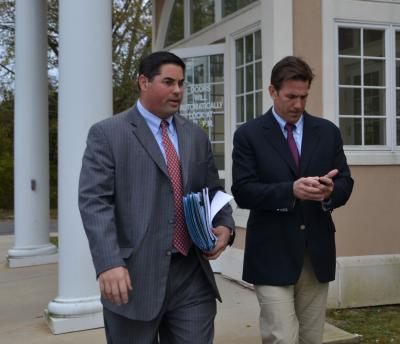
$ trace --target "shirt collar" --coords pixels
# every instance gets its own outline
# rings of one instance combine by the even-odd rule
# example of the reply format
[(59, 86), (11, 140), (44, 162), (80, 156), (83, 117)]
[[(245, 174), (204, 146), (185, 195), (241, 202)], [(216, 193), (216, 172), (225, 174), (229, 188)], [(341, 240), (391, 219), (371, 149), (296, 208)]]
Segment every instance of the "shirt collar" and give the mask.
[[(136, 104), (139, 111), (145, 120), (153, 134), (154, 135), (156, 135), (160, 129), (160, 126), (162, 119), (152, 113), (145, 108), (144, 108), (139, 99), (138, 99)], [(173, 134), (174, 136), (175, 130), (173, 123), (173, 116), (168, 117), (170, 118), (164, 119), (169, 123), (168, 130), (172, 136)]]
[[(286, 130), (284, 128), (287, 122), (277, 113), (273, 105), (272, 107), (272, 111), (273, 115), (277, 121), (282, 131)], [(296, 130), (302, 131), (304, 121), (304, 117), (303, 114), (302, 114), (298, 121), (295, 124)]]

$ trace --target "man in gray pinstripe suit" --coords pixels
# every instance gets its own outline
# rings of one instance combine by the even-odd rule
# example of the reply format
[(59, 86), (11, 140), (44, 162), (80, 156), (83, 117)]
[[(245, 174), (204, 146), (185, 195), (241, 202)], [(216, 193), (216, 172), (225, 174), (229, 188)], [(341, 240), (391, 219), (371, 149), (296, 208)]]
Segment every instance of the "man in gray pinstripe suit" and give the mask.
[(234, 225), (229, 204), (225, 206), (214, 219), (213, 226), (218, 239), (215, 249), (208, 253), (201, 253), (193, 244), (187, 254), (182, 254), (172, 245), (176, 218), (174, 189), (169, 176), (166, 155), (160, 125), (163, 119), (168, 122), (168, 135), (180, 160), (184, 194), (193, 191), (198, 191), (207, 186), (213, 194), (220, 189), (218, 178), (209, 140), (203, 130), (177, 114), (182, 99), (185, 65), (179, 57), (168, 52), (156, 52), (144, 58), (140, 65), (138, 81), (140, 97), (135, 106), (122, 113), (93, 125), (88, 134), (87, 145), (83, 158), (79, 189), (79, 206), (100, 286), (103, 304), (106, 335), (108, 343), (170, 343), (205, 344), (213, 341), (216, 308), (215, 299), (220, 297), (208, 260), (217, 258), (234, 237)]

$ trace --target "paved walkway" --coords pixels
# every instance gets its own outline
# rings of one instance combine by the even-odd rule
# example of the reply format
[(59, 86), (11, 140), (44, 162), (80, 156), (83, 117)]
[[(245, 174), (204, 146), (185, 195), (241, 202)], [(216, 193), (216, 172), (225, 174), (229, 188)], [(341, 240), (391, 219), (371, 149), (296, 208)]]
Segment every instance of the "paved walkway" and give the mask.
[[(98, 329), (59, 335), (52, 335), (43, 318), (43, 311), (50, 300), (57, 296), (57, 264), (53, 264), (13, 269), (6, 267), (5, 260), (8, 249), (13, 246), (14, 237), (10, 235), (1, 235), (0, 241), (0, 344), (84, 344), (88, 343), (105, 344), (103, 329)], [(218, 311), (215, 325), (216, 327), (215, 344), (260, 344), (258, 325), (258, 304), (253, 291), (225, 278), (220, 275), (216, 275), (217, 282), (224, 300), (222, 304), (218, 303)], [(325, 338), (324, 343), (355, 343), (347, 333), (327, 324), (325, 331)]]

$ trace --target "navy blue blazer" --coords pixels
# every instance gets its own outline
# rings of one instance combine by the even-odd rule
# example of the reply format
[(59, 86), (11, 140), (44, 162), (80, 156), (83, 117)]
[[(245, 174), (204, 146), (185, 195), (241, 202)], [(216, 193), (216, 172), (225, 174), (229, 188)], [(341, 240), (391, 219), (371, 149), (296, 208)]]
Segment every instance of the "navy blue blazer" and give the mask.
[(297, 178), (295, 164), (287, 142), (270, 108), (266, 114), (244, 124), (235, 132), (233, 154), (233, 179), (232, 192), (239, 207), (251, 210), (247, 225), (243, 273), (243, 280), (258, 285), (274, 285), (281, 286), (294, 284), (300, 276), (306, 247), (309, 253), (317, 279), (321, 282), (328, 282), (335, 278), (336, 257), (335, 246), (335, 228), (331, 215), (332, 210), (345, 204), (352, 192), (353, 182), (343, 149), (342, 141), (339, 129), (330, 121), (304, 113), (304, 122), (301, 152), (301, 176), (322, 176), (334, 169), (339, 169), (339, 174), (334, 179), (334, 187), (329, 208), (324, 210), (320, 202), (296, 200), (293, 193), (293, 183)]

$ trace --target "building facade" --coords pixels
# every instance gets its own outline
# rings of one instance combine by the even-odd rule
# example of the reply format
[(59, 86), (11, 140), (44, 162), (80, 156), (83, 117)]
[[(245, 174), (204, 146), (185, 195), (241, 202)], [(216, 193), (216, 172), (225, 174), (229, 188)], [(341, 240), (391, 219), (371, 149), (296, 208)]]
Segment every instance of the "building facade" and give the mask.
[[(208, 133), (213, 146), (221, 180), (228, 192), (231, 186), (231, 156), (233, 135), (236, 128), (251, 118), (261, 115), (273, 104), (267, 93), (272, 66), (282, 57), (293, 54), (304, 58), (312, 67), (316, 77), (312, 85), (307, 109), (311, 113), (332, 121), (340, 128), (345, 146), (345, 151), (355, 182), (353, 194), (347, 206), (332, 213), (337, 226), (338, 282), (349, 285), (352, 276), (358, 276), (356, 283), (372, 283), (363, 274), (370, 274), (377, 265), (382, 276), (391, 275), (394, 269), (399, 273), (400, 233), (397, 217), (400, 200), (400, 1), (396, 0), (236, 0), (153, 0), (153, 50), (170, 50), (184, 58), (187, 64), (187, 86), (185, 100), (181, 110), (183, 115), (200, 124)], [(238, 226), (243, 228), (235, 245), (237, 249), (242, 250), (248, 212), (235, 207), (234, 215)], [(340, 300), (331, 304), (357, 304), (352, 295), (348, 301)], [(400, 301), (400, 296), (391, 297), (389, 302)], [(400, 287), (400, 278), (391, 281)]]

